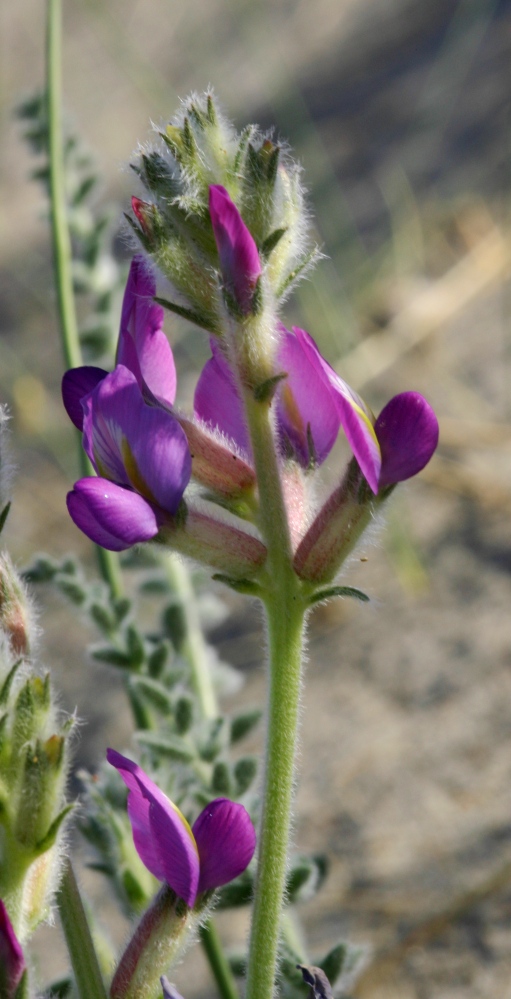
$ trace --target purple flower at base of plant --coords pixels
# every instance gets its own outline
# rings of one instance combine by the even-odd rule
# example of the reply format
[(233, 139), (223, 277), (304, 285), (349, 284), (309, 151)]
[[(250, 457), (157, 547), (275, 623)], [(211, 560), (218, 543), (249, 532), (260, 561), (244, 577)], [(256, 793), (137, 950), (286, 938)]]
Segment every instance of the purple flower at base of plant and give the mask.
[(105, 376), (83, 400), (83, 446), (99, 477), (80, 480), (68, 497), (68, 510), (78, 526), (94, 541), (112, 550), (120, 550), (155, 536), (167, 517), (176, 513), (191, 475), (191, 458), (185, 434), (176, 419), (165, 410), (148, 405), (144, 400), (135, 375), (124, 366), (120, 365), (111, 373)]
[(262, 273), (262, 268), (256, 244), (249, 230), (243, 221), (237, 208), (224, 187), (220, 185), (212, 185), (209, 189), (209, 207), (214, 236), (218, 251), (222, 276), (227, 290), (234, 298), (242, 313), (249, 314), (251, 310), (254, 292), (258, 280)]
[[(137, 255), (132, 261), (123, 300), (120, 329), (115, 363), (124, 365), (133, 373), (144, 396), (150, 402), (157, 402), (169, 408), (174, 403), (176, 391), (176, 370), (171, 347), (163, 330), (164, 309), (152, 300), (157, 290), (154, 276), (143, 258)], [(107, 370), (94, 366), (82, 366), (65, 372), (62, 383), (63, 402), (70, 419), (80, 431), (83, 427), (83, 416), (82, 399), (91, 392), (108, 374)]]
[(25, 958), (20, 944), (16, 936), (3, 901), (0, 898), (0, 996), (4, 999), (14, 999), (16, 991), (26, 968)]
[(128, 813), (132, 827), (135, 846), (143, 863), (158, 880), (166, 882), (190, 908), (194, 906), (198, 895), (227, 883), (243, 872), (253, 858), (256, 842), (255, 831), (248, 813), (242, 805), (223, 798), (212, 801), (201, 813), (191, 828), (180, 811), (137, 764), (112, 749), (107, 749), (107, 759), (119, 772), (130, 793), (128, 797)]

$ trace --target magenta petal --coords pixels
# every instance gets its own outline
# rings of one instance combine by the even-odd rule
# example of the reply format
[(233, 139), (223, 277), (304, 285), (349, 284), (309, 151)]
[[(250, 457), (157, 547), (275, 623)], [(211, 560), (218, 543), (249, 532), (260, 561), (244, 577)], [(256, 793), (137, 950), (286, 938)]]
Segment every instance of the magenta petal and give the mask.
[[(326, 459), (335, 442), (340, 427), (340, 418), (334, 395), (319, 359), (319, 352), (313, 340), (302, 330), (294, 327), (293, 332), (282, 329), (282, 337), (278, 353), (278, 364), (288, 376), (278, 389), (277, 408), (279, 427), (289, 439), (301, 464), (307, 468), (312, 456), (320, 464)], [(314, 455), (309, 455), (309, 433), (312, 438)], [(305, 336), (308, 342), (304, 350)]]
[(250, 816), (244, 807), (227, 799), (221, 798), (213, 801), (201, 812), (192, 829), (198, 848), (200, 860), (200, 874), (198, 892), (203, 892), (226, 884), (245, 870), (253, 856), (256, 844), (256, 835)]
[(225, 188), (219, 185), (212, 185), (209, 190), (209, 205), (212, 225), (220, 260), (220, 265), (224, 282), (244, 313), (249, 313), (256, 283), (262, 272), (260, 260), (256, 244), (249, 230), (243, 221), (237, 208)]
[(237, 389), (233, 373), (219, 348), (212, 342), (213, 357), (205, 365), (199, 377), (194, 396), (194, 410), (196, 417), (213, 428), (217, 428), (237, 445), (245, 454), (250, 455), (250, 445), (242, 402)]
[(118, 483), (132, 488), (171, 514), (176, 512), (191, 474), (191, 458), (185, 434), (175, 417), (167, 411), (145, 403), (134, 374), (122, 365), (118, 365), (84, 401), (84, 447), (98, 473)]
[(136, 466), (136, 473), (132, 479), (133, 486), (144, 493), (144, 485), (149, 491), (149, 495), (166, 511), (173, 515), (177, 511), (185, 489), (191, 477), (191, 457), (186, 435), (178, 422), (170, 413), (143, 404), (138, 414), (131, 413), (129, 423), (123, 422), (122, 427)]
[(294, 327), (295, 334), (299, 337), (302, 348), (309, 360), (312, 369), (316, 372), (321, 369), (325, 379), (325, 392), (329, 389), (332, 394), (344, 432), (363, 473), (374, 493), (377, 492), (381, 461), (379, 445), (374, 429), (372, 415), (361, 399), (333, 369), (322, 356), (309, 334)]
[(199, 859), (193, 835), (183, 816), (167, 797), (137, 764), (113, 750), (107, 749), (107, 761), (116, 768), (130, 791), (128, 808), (133, 830), (135, 846), (143, 862), (158, 880), (164, 880), (191, 908), (196, 900), (199, 873)]
[(174, 403), (176, 391), (176, 371), (172, 350), (163, 329), (164, 309), (152, 300), (157, 290), (154, 277), (143, 257), (136, 256), (132, 262), (123, 302), (120, 333), (118, 344), (116, 362), (129, 368), (135, 375), (141, 389), (147, 388), (151, 396), (164, 405), (170, 406)]
[(9, 999), (14, 999), (15, 993), (26, 967), (22, 948), (16, 936), (3, 901), (0, 898), (0, 995)]
[(430, 460), (438, 444), (439, 432), (438, 421), (432, 408), (422, 395), (415, 392), (406, 392), (393, 397), (382, 410), (375, 424), (375, 429), (381, 449), (382, 465), (379, 483), (380, 489), (411, 477), (421, 471)]
[(157, 534), (160, 526), (156, 511), (143, 497), (106, 479), (90, 477), (79, 480), (67, 497), (68, 510), (75, 524), (95, 543), (109, 550), (122, 551), (138, 543), (149, 540)]
[(84, 366), (68, 370), (64, 375), (62, 381), (62, 396), (64, 405), (68, 415), (78, 430), (82, 430), (84, 417), (82, 405), (82, 399), (92, 391), (106, 376), (108, 372), (98, 367), (92, 366)]

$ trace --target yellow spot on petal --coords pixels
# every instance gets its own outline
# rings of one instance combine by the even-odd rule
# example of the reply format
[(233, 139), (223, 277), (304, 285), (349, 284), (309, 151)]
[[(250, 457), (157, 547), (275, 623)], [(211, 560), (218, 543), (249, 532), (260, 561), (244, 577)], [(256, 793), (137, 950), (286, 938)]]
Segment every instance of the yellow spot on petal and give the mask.
[(156, 502), (155, 498), (141, 474), (133, 454), (126, 439), (124, 437), (121, 445), (121, 452), (126, 473), (135, 490), (151, 502)]

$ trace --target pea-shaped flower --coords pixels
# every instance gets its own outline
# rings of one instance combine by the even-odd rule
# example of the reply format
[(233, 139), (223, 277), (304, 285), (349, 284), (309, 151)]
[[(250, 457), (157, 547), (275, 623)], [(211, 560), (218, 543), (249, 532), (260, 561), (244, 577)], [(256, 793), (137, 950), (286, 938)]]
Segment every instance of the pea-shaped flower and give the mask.
[(107, 759), (119, 772), (130, 793), (128, 797), (128, 812), (132, 827), (135, 846), (143, 863), (157, 879), (167, 884), (192, 909), (198, 896), (231, 881), (245, 870), (253, 856), (256, 843), (255, 831), (247, 811), (242, 805), (223, 798), (215, 799), (201, 813), (191, 828), (181, 812), (137, 764), (112, 749), (107, 749)]

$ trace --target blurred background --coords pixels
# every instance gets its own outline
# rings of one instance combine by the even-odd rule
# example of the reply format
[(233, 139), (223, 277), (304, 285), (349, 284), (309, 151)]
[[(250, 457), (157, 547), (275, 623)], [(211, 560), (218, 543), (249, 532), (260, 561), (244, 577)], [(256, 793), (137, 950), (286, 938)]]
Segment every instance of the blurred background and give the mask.
[[(111, 240), (118, 260), (128, 255), (119, 220), (137, 186), (125, 163), (150, 130), (173, 115), (180, 98), (211, 85), (238, 128), (253, 120), (287, 140), (303, 165), (317, 237), (327, 257), (287, 306), (286, 320), (308, 328), (325, 354), (377, 412), (393, 393), (413, 388), (425, 394), (441, 418), (439, 453), (418, 479), (399, 487), (384, 527), (346, 572), (346, 583), (361, 587), (373, 597), (370, 607), (338, 602), (314, 612), (303, 707), (295, 846), (329, 855), (330, 875), (319, 895), (302, 913), (313, 954), (323, 952), (342, 935), (370, 947), (367, 969), (352, 994), (370, 999), (511, 997), (511, 443), (509, 373), (511, 3), (505, 0), (315, 0), (69, 0), (64, 6), (64, 87), (66, 112), (103, 175), (96, 203), (112, 205)], [(4, 538), (20, 567), (42, 549), (57, 558), (74, 549), (90, 560), (89, 548), (67, 517), (64, 495), (77, 476), (75, 444), (60, 403), (61, 356), (52, 283), (50, 246), (44, 193), (29, 177), (34, 165), (12, 111), (44, 80), (44, 7), (39, 0), (20, 0), (2, 8), (1, 69), (0, 392), (10, 411), (14, 503)], [(123, 691), (115, 671), (87, 662), (84, 648), (93, 637), (74, 610), (51, 592), (39, 590), (43, 659), (54, 666), (63, 706), (84, 718), (77, 764), (95, 768), (108, 743), (123, 748), (130, 732)], [(260, 703), (264, 695), (260, 617), (256, 606), (218, 590), (230, 614), (209, 627), (220, 656), (243, 669), (245, 687), (227, 704)], [(178, 355), (183, 403), (190, 399), (198, 367), (208, 354), (206, 339), (170, 318), (166, 327)], [(174, 976), (187, 999), (212, 994), (197, 948)], [(223, 925), (227, 941), (244, 931), (245, 922)], [(54, 938), (44, 929), (42, 948)]]

